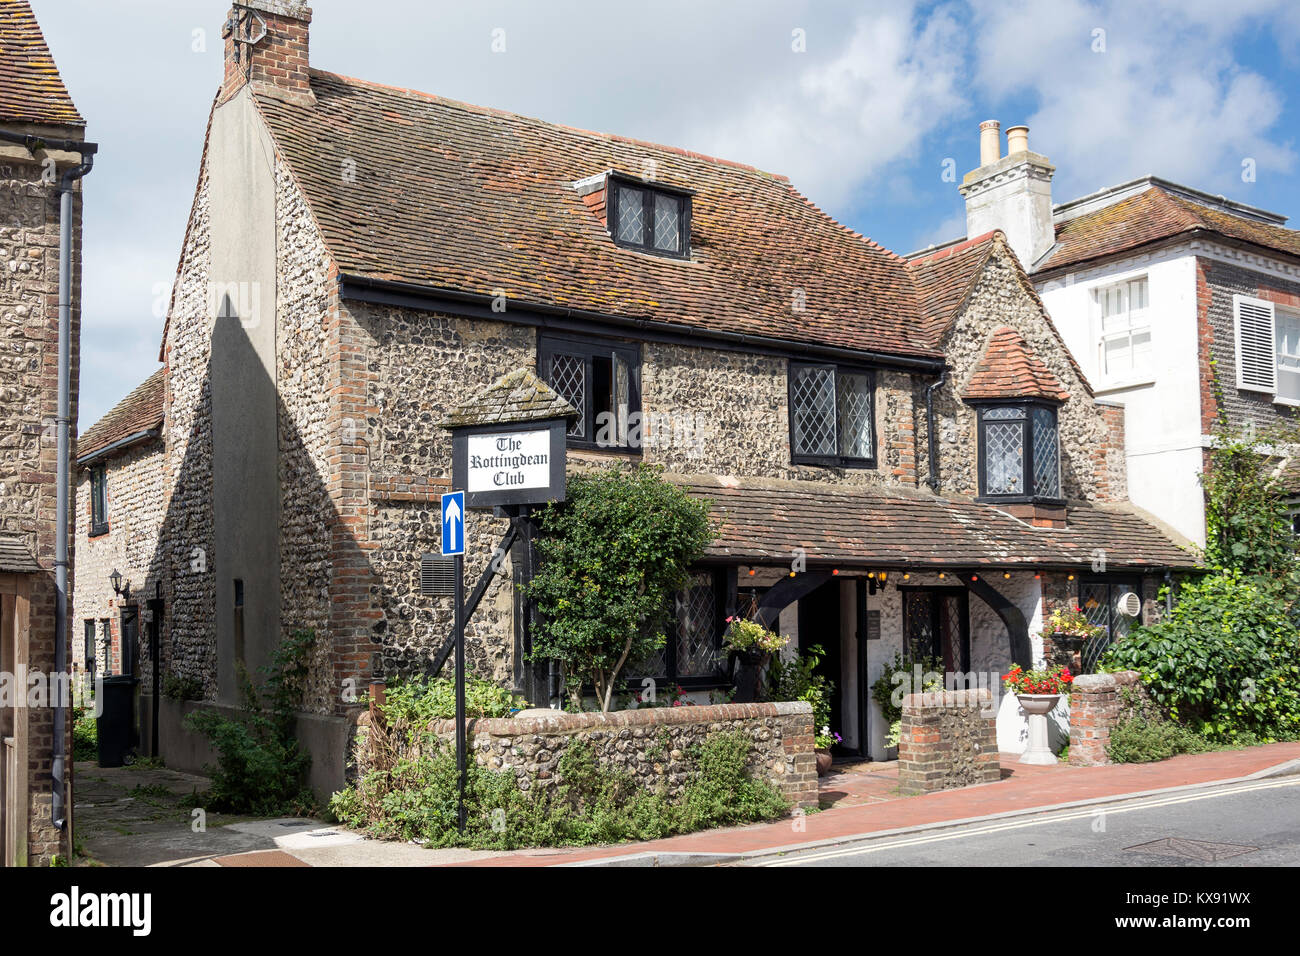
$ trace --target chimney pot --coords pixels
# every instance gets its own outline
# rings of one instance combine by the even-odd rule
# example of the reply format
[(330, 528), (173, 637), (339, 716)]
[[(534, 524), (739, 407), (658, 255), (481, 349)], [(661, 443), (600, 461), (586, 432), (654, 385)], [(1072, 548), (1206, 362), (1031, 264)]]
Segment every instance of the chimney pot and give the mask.
[(980, 123), (980, 166), (986, 166), (996, 162), (1000, 159), (1000, 123), (994, 119)]
[(1008, 150), (1008, 156), (1018, 153), (1028, 151), (1028, 126), (1022, 125), (1011, 127), (1007, 129)]
[(306, 67), (309, 62), (309, 26), (312, 16), (311, 8), (299, 0), (245, 0), (234, 3), (222, 31), (225, 48), (225, 73), (221, 101), (225, 102), (246, 85), (251, 85), (256, 92), (304, 105), (314, 105), (315, 101)]

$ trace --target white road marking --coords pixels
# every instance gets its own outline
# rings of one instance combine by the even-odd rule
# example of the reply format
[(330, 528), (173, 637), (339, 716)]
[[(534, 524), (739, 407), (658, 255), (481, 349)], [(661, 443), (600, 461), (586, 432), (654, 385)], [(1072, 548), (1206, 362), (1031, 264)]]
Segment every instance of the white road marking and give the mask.
[(1191, 802), (1239, 793), (1300, 785), (1300, 776), (1277, 781), (1243, 784), (1201, 793), (1143, 800), (1126, 805), (1099, 804), (1093, 807), (1060, 813), (1045, 812), (1043, 816), (980, 826), (964, 827), (958, 830), (903, 839), (887, 840), (875, 845), (860, 845), (821, 852), (802, 854), (792, 858), (754, 861), (753, 865), (771, 867), (794, 866), (812, 862), (938, 842), (1041, 825), (1095, 817), (1100, 811), (1108, 815)]

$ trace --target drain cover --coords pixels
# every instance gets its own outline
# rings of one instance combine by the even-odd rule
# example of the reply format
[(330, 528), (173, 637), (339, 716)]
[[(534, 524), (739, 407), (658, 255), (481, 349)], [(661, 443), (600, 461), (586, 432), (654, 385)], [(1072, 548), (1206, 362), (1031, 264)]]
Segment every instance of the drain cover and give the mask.
[(1257, 851), (1259, 847), (1242, 845), (1191, 840), (1180, 838), (1165, 838), (1160, 840), (1125, 848), (1125, 851), (1142, 852), (1157, 855), (1175, 857), (1203, 862), (1212, 862)]

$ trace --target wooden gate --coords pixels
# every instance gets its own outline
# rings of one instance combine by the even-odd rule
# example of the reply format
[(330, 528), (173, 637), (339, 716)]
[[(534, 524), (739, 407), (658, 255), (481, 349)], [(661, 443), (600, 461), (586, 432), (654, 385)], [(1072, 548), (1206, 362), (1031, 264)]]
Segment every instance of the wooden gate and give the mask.
[[(28, 812), (28, 733), (27, 708), (15, 699), (0, 703), (0, 840), (0, 862), (5, 866), (21, 866), (27, 863)], [(0, 573), (0, 671), (23, 678), (10, 683), (15, 694), (25, 693), (29, 653), (29, 579), (28, 575)]]

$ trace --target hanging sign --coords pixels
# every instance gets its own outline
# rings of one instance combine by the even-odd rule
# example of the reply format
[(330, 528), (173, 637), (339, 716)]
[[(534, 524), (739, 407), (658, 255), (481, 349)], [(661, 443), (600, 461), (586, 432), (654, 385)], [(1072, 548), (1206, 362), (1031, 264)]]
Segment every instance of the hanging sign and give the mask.
[(479, 509), (505, 505), (537, 504), (563, 500), (565, 492), (565, 423), (562, 419), (500, 425), (477, 425), (453, 430), (453, 488), (465, 490), (465, 507)]

